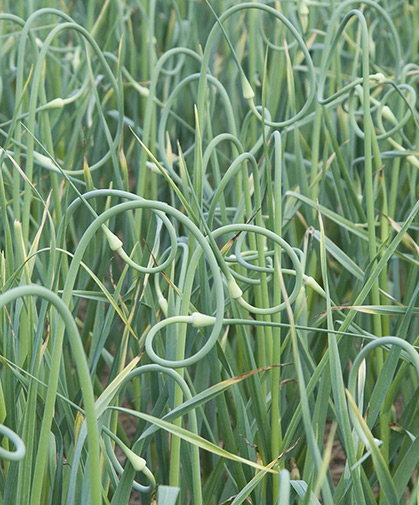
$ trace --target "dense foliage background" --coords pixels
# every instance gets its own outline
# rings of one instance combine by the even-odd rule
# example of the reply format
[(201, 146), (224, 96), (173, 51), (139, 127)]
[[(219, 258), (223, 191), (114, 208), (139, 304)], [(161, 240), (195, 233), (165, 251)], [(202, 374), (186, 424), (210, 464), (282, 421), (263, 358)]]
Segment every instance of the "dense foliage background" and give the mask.
[(4, 435), (0, 452), (0, 502), (8, 505), (73, 504), (236, 504), (419, 504), (418, 330), (419, 250), (419, 127), (418, 105), (419, 61), (419, 0), (307, 1), (262, 2), (138, 0), (72, 1), (4, 0), (0, 4), (0, 214), (0, 432)]

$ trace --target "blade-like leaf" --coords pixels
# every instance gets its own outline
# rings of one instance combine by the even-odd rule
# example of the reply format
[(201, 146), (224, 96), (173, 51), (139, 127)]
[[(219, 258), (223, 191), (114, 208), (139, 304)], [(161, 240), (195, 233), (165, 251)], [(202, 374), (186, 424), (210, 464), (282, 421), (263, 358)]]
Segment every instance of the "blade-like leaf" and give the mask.
[(120, 407), (110, 407), (112, 409), (127, 413), (156, 425), (160, 428), (198, 447), (214, 454), (218, 456), (248, 465), (257, 469), (276, 474), (276, 471), (259, 464), (236, 455), (229, 452), (199, 436), (181, 427), (175, 425), (163, 420), (147, 414)]

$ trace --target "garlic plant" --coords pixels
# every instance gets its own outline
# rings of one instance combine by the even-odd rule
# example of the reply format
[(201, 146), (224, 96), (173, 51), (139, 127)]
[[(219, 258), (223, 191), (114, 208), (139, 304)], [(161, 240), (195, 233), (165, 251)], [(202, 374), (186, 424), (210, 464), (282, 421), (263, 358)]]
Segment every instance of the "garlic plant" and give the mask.
[(419, 231), (418, 166), (419, 1), (285, 0), (263, 2), (134, 0), (57, 2), (4, 0), (0, 14), (1, 59), (0, 100), (0, 362), (0, 502), (9, 505), (122, 505), (133, 503), (166, 505), (291, 504), (413, 505), (419, 503), (418, 349)]

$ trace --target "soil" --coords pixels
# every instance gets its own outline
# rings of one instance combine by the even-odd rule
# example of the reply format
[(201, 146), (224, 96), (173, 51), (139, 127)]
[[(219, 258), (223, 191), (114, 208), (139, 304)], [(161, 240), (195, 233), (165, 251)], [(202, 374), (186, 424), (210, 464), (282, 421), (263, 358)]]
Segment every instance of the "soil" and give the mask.
[[(339, 441), (335, 434), (335, 438), (333, 442), (331, 458), (329, 467), (333, 482), (334, 486), (337, 485), (344, 471), (345, 466), (346, 462), (346, 456), (344, 451)], [(330, 421), (327, 421), (323, 441), (326, 446), (328, 436), (330, 431), (331, 423)]]

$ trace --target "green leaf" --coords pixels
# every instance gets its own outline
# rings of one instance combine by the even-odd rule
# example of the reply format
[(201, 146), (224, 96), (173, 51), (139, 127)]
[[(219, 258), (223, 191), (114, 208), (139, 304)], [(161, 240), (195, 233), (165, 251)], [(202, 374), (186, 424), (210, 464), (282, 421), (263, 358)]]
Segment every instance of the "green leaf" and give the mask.
[(175, 425), (163, 420), (150, 415), (125, 408), (119, 407), (108, 407), (112, 409), (127, 413), (156, 425), (160, 428), (190, 443), (195, 446), (205, 450), (218, 456), (248, 465), (259, 470), (275, 474), (277, 473), (276, 471), (264, 466), (231, 453), (199, 436), (181, 427)]
[(371, 453), (374, 463), (376, 473), (382, 490), (383, 490), (389, 504), (397, 504), (399, 501), (397, 492), (387, 464), (384, 459), (367, 424), (361, 415), (353, 399), (348, 390), (345, 391), (348, 399), (349, 405), (355, 415), (360, 427), (369, 443), (368, 449), (372, 452)]
[(180, 488), (172, 486), (159, 485), (157, 492), (157, 505), (175, 505), (180, 491)]

